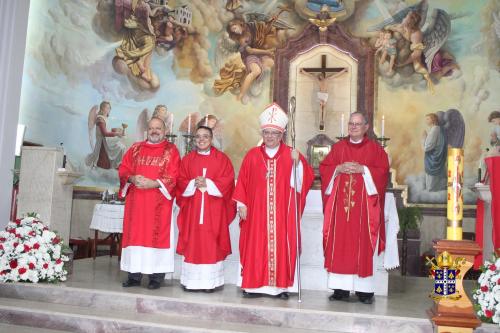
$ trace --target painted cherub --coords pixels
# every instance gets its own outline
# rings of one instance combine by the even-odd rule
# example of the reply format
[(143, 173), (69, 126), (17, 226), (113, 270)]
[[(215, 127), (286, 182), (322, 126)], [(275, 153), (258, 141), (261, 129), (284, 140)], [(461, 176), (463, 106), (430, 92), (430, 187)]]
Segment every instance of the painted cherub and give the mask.
[(375, 55), (382, 53), (379, 62), (380, 65), (383, 65), (389, 57), (389, 67), (387, 71), (387, 75), (392, 75), (394, 72), (394, 68), (395, 62), (397, 55), (397, 51), (396, 46), (397, 40), (393, 36), (393, 32), (389, 30), (385, 30), (380, 32), (378, 38), (375, 43), (375, 47), (377, 48)]

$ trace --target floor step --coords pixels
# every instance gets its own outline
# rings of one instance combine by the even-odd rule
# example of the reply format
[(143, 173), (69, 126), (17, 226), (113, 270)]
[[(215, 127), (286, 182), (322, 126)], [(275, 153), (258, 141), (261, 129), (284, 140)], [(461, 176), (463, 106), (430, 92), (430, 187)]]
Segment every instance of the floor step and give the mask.
[(61, 333), (68, 333), (71, 331), (65, 331), (49, 329), (37, 328), (34, 332), (34, 328), (30, 326), (16, 325), (6, 324), (0, 323), (0, 332), (7, 333)]
[(175, 315), (135, 313), (131, 311), (120, 311), (112, 310), (104, 311), (100, 309), (72, 305), (56, 304), (49, 304), (41, 302), (16, 299), (0, 298), (0, 317), (3, 322), (12, 323), (21, 323), (26, 326), (39, 327), (46, 329), (57, 329), (70, 332), (104, 332), (108, 333), (117, 332), (160, 333), (166, 332), (173, 333), (199, 332), (220, 333), (234, 332), (249, 333), (276, 333), (280, 332), (287, 333), (312, 333), (312, 330), (277, 327), (271, 327), (263, 325), (257, 325), (201, 319), (190, 317)]

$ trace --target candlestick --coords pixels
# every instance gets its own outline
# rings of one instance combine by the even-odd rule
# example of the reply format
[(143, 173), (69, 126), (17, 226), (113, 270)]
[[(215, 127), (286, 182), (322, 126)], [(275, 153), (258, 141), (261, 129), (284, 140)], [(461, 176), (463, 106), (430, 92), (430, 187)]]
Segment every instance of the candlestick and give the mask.
[(206, 114), (205, 119), (205, 126), (208, 127), (208, 114)]
[(385, 132), (384, 134), (385, 122), (385, 115), (382, 115), (381, 128), (381, 136), (383, 139)]
[(170, 123), (170, 133), (172, 136), (173, 132), (173, 127), (174, 117), (173, 113), (171, 113), (170, 120), (171, 120)]
[(191, 113), (189, 113), (188, 116), (188, 134), (191, 134)]
[(342, 113), (341, 118), (341, 137), (344, 137), (344, 127), (345, 117), (344, 113)]

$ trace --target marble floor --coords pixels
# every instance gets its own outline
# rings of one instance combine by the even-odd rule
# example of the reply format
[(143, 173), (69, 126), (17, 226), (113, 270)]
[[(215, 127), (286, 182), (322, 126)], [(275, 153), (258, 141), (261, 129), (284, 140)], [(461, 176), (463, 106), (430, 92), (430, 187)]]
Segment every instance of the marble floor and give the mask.
[[(432, 280), (419, 277), (403, 277), (396, 271), (390, 274), (389, 283), (389, 293), (387, 297), (376, 296), (373, 305), (367, 305), (356, 302), (350, 303), (329, 301), (328, 296), (332, 294), (325, 287), (325, 291), (307, 290), (302, 290), (302, 302), (298, 303), (297, 295), (292, 295), (289, 300), (283, 300), (265, 297), (253, 299), (242, 298), (240, 289), (234, 285), (225, 285), (223, 289), (211, 294), (200, 292), (184, 292), (178, 280), (172, 279), (165, 280), (164, 286), (158, 290), (152, 291), (146, 289), (147, 278), (144, 278), (142, 287), (126, 288), (121, 287), (121, 281), (126, 279), (126, 273), (119, 271), (119, 263), (115, 257), (97, 257), (95, 261), (90, 259), (75, 260), (73, 273), (63, 285), (70, 287), (96, 289), (133, 294), (142, 294), (204, 302), (218, 302), (234, 304), (255, 305), (262, 305), (274, 307), (354, 313), (372, 315), (405, 317), (422, 319), (428, 317), (426, 312), (434, 303), (428, 296), (432, 289)], [(472, 290), (474, 284), (470, 281), (466, 281), (466, 290)]]
[[(301, 304), (295, 294), (286, 300), (265, 297), (251, 299), (243, 298), (240, 289), (228, 283), (223, 289), (210, 294), (202, 292), (185, 292), (176, 279), (167, 279), (159, 290), (148, 290), (146, 277), (140, 287), (124, 288), (120, 284), (126, 277), (126, 273), (120, 271), (117, 257), (75, 260), (72, 274), (66, 282), (58, 284), (26, 284), (20, 283), (0, 284), (0, 332), (24, 333), (30, 331), (30, 327), (43, 327), (40, 333), (59, 332), (104, 333), (115, 332), (153, 333), (177, 333), (198, 332), (308, 333), (319, 332), (422, 333), (433, 332), (433, 327), (425, 312), (433, 305), (428, 296), (432, 288), (432, 281), (426, 278), (402, 277), (396, 271), (390, 274), (388, 296), (376, 296), (374, 304), (368, 305), (357, 302), (332, 302), (328, 300), (329, 291), (303, 290)], [(483, 325), (475, 332), (480, 333), (500, 332), (498, 325)], [(472, 290), (474, 284), (467, 280), (466, 289)]]

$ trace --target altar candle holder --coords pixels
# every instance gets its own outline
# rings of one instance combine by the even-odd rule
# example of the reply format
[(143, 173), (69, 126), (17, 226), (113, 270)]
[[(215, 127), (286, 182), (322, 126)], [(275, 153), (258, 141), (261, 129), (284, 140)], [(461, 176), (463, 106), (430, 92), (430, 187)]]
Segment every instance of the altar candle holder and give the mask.
[(178, 135), (171, 134), (167, 134), (166, 137), (167, 141), (173, 144), (175, 144), (175, 143), (177, 136)]
[(194, 135), (190, 134), (184, 134), (183, 137), (184, 137), (185, 147), (185, 156), (193, 150), (193, 143)]
[(387, 141), (391, 140), (389, 139), (391, 138), (385, 137), (381, 136), (383, 137), (377, 137), (376, 140), (379, 141), (382, 147), (385, 148), (388, 146)]

